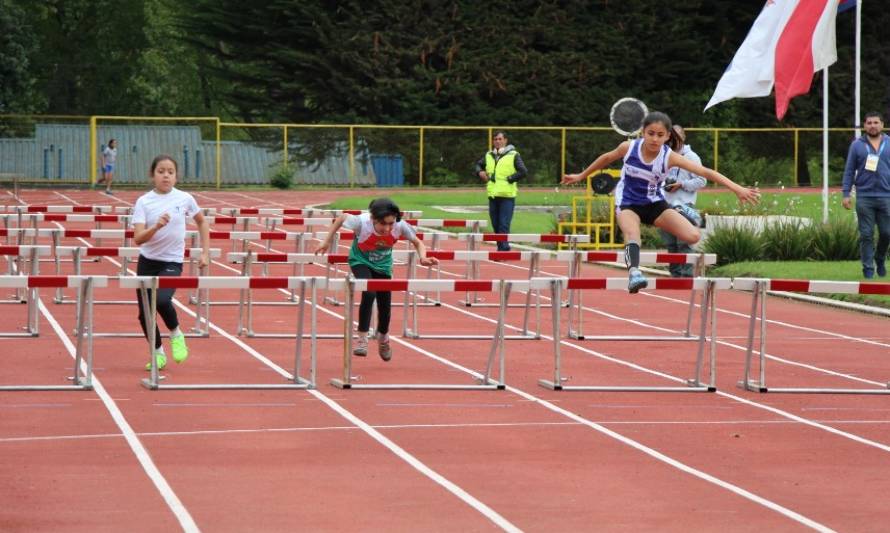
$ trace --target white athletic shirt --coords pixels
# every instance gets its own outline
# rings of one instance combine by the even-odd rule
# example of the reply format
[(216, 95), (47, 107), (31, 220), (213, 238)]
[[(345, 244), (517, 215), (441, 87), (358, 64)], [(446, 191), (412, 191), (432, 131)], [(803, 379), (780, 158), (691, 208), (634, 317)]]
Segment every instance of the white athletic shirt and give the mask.
[(161, 215), (167, 213), (171, 216), (167, 225), (160, 229), (151, 239), (140, 246), (140, 254), (149, 259), (160, 261), (182, 263), (184, 259), (186, 218), (192, 217), (199, 212), (199, 208), (194, 198), (189, 193), (173, 188), (168, 194), (160, 194), (153, 190), (140, 197), (135, 204), (131, 224), (145, 224), (146, 229), (154, 226)]
[(641, 150), (644, 139), (635, 139), (631, 144), (624, 158), (624, 164), (621, 171), (621, 177), (615, 191), (615, 201), (616, 207), (635, 205), (647, 205), (664, 199), (661, 184), (668, 176), (668, 160), (671, 150), (665, 143), (656, 157), (650, 162), (645, 162), (642, 157)]

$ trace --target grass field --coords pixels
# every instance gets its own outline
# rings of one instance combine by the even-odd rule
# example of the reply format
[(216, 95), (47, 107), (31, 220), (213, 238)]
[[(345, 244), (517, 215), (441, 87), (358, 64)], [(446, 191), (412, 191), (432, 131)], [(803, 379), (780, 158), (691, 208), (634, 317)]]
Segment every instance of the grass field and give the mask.
[[(822, 202), (820, 190), (798, 190), (791, 191), (764, 191), (760, 205), (740, 207), (733, 193), (711, 190), (700, 193), (698, 204), (703, 211), (713, 214), (734, 215), (785, 215), (806, 217), (821, 221), (822, 213)], [(749, 262), (726, 265), (712, 270), (713, 275), (736, 277), (763, 277), (793, 279), (812, 279), (850, 281), (861, 281), (861, 267), (857, 261), (818, 262), (814, 261), (788, 261), (784, 262)], [(487, 210), (471, 213), (452, 212), (437, 208), (444, 206), (472, 206), (486, 208), (487, 200), (483, 191), (451, 190), (434, 190), (419, 192), (396, 192), (390, 196), (403, 210), (422, 210), (424, 218), (488, 219)], [(522, 190), (517, 200), (517, 206), (547, 206), (562, 207), (571, 206), (571, 198), (582, 191), (578, 189), (543, 190)], [(556, 231), (556, 217), (555, 213), (516, 211), (511, 229), (515, 233), (549, 233)], [(357, 209), (366, 208), (371, 199), (384, 195), (377, 189), (368, 191), (367, 195), (343, 198), (330, 205), (333, 209)], [(890, 297), (866, 295), (830, 295), (836, 299), (890, 308)], [(829, 197), (829, 217), (854, 216), (851, 212), (841, 208), (841, 192), (833, 191)]]

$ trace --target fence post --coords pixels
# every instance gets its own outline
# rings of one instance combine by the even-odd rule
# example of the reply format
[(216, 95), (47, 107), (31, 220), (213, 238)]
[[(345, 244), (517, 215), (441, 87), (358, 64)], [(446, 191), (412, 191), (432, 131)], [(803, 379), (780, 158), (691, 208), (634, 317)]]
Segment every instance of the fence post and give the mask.
[(424, 170), (423, 166), (424, 156), (424, 128), (420, 126), (419, 131), (419, 152), (418, 169), (419, 175), (418, 184), (419, 188), (423, 188), (423, 180)]

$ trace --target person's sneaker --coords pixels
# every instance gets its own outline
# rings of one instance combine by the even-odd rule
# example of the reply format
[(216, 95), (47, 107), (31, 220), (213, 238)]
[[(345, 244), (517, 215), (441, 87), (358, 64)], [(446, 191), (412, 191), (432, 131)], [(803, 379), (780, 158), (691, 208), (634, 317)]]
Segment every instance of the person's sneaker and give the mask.
[(636, 293), (640, 290), (648, 286), (648, 282), (644, 275), (637, 269), (632, 269), (629, 275), (628, 292), (632, 294)]
[(182, 363), (187, 359), (189, 354), (184, 335), (179, 335), (170, 338), (171, 351), (173, 358), (176, 363)]
[(106, 195), (112, 196), (114, 195), (112, 191), (109, 189), (108, 188), (105, 192)]
[(386, 362), (390, 361), (392, 357), (392, 350), (388, 333), (387, 335), (380, 335), (378, 338), (378, 346), (379, 354), (382, 360)]
[(862, 273), (863, 271), (863, 277), (866, 279), (873, 279), (874, 277), (874, 270), (869, 268), (863, 268)]
[[(162, 353), (156, 353), (155, 355), (157, 363), (158, 370), (162, 370), (165, 368), (167, 361), (166, 356)], [(151, 371), (151, 362), (146, 364), (145, 369), (147, 371)]]
[(362, 336), (360, 335), (354, 339), (353, 351), (353, 355), (363, 357), (367, 355), (368, 351), (368, 340), (367, 336)]
[(695, 226), (700, 228), (702, 225), (702, 219), (699, 213), (693, 208), (685, 204), (681, 204), (673, 207), (675, 209)]
[(884, 261), (879, 261), (881, 262), (876, 262), (876, 272), (879, 277), (884, 277), (887, 275), (886, 264)]

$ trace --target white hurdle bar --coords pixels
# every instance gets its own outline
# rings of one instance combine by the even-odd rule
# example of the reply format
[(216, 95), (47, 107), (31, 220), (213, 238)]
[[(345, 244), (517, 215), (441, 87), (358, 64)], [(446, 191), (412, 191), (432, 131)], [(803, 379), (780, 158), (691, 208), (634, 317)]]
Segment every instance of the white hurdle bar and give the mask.
[[(99, 214), (112, 212), (113, 208), (107, 205), (9, 205), (2, 205), (0, 208), (0, 213), (94, 213)], [(131, 208), (127, 207), (120, 213), (128, 215)]]
[[(694, 264), (694, 277), (704, 277), (706, 266), (717, 264), (717, 254), (691, 253), (670, 253), (643, 251), (640, 255), (640, 265), (670, 264)], [(624, 262), (624, 251), (560, 251), (556, 253), (557, 260), (570, 262), (569, 273), (569, 278), (583, 278), (582, 266), (585, 261)], [(568, 333), (569, 337), (579, 340), (587, 338), (583, 332), (583, 291), (570, 291), (568, 295), (569, 319), (570, 328)], [(622, 337), (611, 336), (605, 337), (589, 337), (602, 340), (697, 340), (692, 334), (692, 324), (696, 294), (696, 290), (692, 289), (690, 294), (686, 325), (686, 329), (681, 337), (652, 336), (644, 338), (638, 336)], [(574, 314), (577, 309), (577, 329), (574, 325)]]
[[(103, 276), (0, 276), (0, 286), (28, 289), (30, 293), (28, 315), (29, 324), (33, 319), (34, 330), (26, 336), (37, 336), (37, 312), (39, 305), (38, 288), (47, 288), (70, 287), (78, 289), (76, 331), (76, 341), (73, 374), (69, 379), (73, 383), (69, 385), (0, 385), (0, 391), (35, 391), (92, 390), (93, 362), (93, 310), (92, 303), (93, 287), (107, 287), (107, 277)], [(81, 370), (82, 362), (86, 363), (86, 371)], [(1, 336), (23, 336), (3, 334)]]
[[(43, 245), (2, 245), (0, 248), (0, 255), (7, 257), (7, 275), (20, 275), (26, 273), (30, 275), (39, 275), (39, 258), (51, 255), (51, 247)], [(17, 288), (13, 298), (6, 300), (0, 300), (0, 303), (25, 303), (28, 298), (23, 289)], [(25, 262), (30, 262), (30, 268), (26, 269)]]
[[(458, 280), (356, 279), (351, 276), (345, 280), (333, 280), (329, 283), (334, 286), (343, 285), (346, 293), (345, 303), (343, 367), (343, 378), (331, 380), (331, 384), (339, 389), (460, 390), (505, 390), (505, 352), (504, 333), (507, 307), (506, 303), (513, 288), (529, 289), (530, 282), (526, 280), (513, 281), (499, 280), (485, 282)], [(352, 338), (355, 292), (368, 290), (373, 291), (432, 291), (436, 290), (460, 292), (468, 290), (499, 292), (501, 305), (496, 327), (493, 335), (485, 370), (479, 373), (483, 376), (474, 384), (401, 383), (388, 384), (352, 383)], [(497, 365), (497, 379), (493, 376)]]
[[(827, 281), (745, 278), (734, 278), (733, 289), (752, 291), (752, 299), (743, 379), (737, 383), (740, 388), (753, 392), (833, 394), (860, 394), (883, 395), (890, 394), (890, 382), (883, 388), (789, 388), (766, 387), (766, 356), (767, 334), (766, 299), (768, 291), (812, 293), (871, 294), (890, 295), (890, 283)], [(756, 322), (760, 321), (759, 334), (758, 379), (752, 379)]]
[[(539, 273), (539, 258), (543, 255), (550, 255), (550, 251), (511, 251), (505, 252), (483, 251), (440, 251), (432, 250), (427, 252), (427, 256), (443, 260), (454, 260), (475, 261), (490, 260), (494, 257), (502, 257), (517, 260), (530, 260), (529, 282)], [(524, 309), (523, 324), (521, 334), (505, 336), (505, 339), (539, 339), (541, 335), (540, 327), (541, 323), (540, 308), (541, 310), (540, 284), (534, 284), (526, 293), (525, 303), (505, 304), (501, 302), (496, 306), (520, 307)], [(405, 310), (403, 317), (403, 336), (410, 338), (467, 339), (490, 339), (490, 336), (480, 335), (446, 335), (438, 334), (428, 335), (420, 333), (418, 315), (418, 291), (406, 291)], [(394, 257), (406, 257), (408, 261), (408, 279), (415, 279), (417, 264), (416, 251), (394, 253)], [(466, 279), (462, 286), (474, 293), (473, 287), (482, 286), (482, 292), (488, 292), (491, 280)], [(529, 332), (529, 317), (532, 306), (532, 294), (535, 295), (536, 328), (533, 334)], [(431, 305), (440, 305), (441, 291), (437, 290), (437, 296)], [(444, 287), (449, 291), (453, 290), (446, 284), (455, 282), (446, 280)]]
[[(264, 267), (264, 274), (269, 263), (279, 263), (292, 264), (295, 271), (298, 265), (302, 268), (306, 264), (323, 264), (327, 266), (331, 264), (346, 263), (349, 257), (345, 254), (316, 255), (307, 253), (288, 254), (266, 253), (254, 253), (250, 251), (246, 253), (231, 253), (226, 257), (230, 262), (243, 264), (242, 276), (248, 277), (252, 276), (251, 268), (254, 263), (261, 262)], [(254, 302), (251, 291), (242, 288), (237, 303), (239, 307), (238, 316), (237, 335), (242, 336), (264, 338), (292, 338), (294, 334), (274, 333), (259, 333), (254, 330), (253, 323), (253, 305), (293, 305), (300, 302), (292, 289), (290, 293), (289, 302), (266, 302), (258, 303)], [(340, 334), (318, 334), (317, 338), (341, 338)], [(317, 301), (313, 300), (313, 305), (318, 305)], [(331, 279), (326, 276), (326, 282)]]
[[(265, 207), (261, 208), (253, 207), (214, 207), (210, 208), (202, 208), (202, 212), (206, 215), (220, 215), (237, 216), (254, 215), (264, 217), (272, 217), (293, 216), (310, 218), (321, 217), (327, 217), (334, 218), (344, 213), (358, 215), (367, 211), (359, 210), (345, 210), (321, 209), (308, 207), (304, 208), (275, 208)], [(422, 211), (402, 211), (401, 216), (407, 218), (418, 218), (422, 216)]]
[[(554, 349), (554, 371), (552, 379), (539, 379), (539, 385), (550, 390), (584, 391), (643, 392), (716, 392), (716, 349), (717, 323), (715, 299), (717, 290), (730, 289), (731, 283), (730, 278), (666, 278), (655, 280), (655, 289), (693, 290), (702, 290), (701, 322), (699, 334), (694, 378), (687, 380), (687, 386), (623, 386), (587, 385), (564, 385), (562, 375), (560, 314), (561, 306), (552, 306)], [(551, 280), (552, 298), (559, 302), (562, 290), (626, 290), (626, 278), (570, 278), (559, 280)], [(708, 342), (708, 351), (709, 378), (707, 383), (703, 383), (702, 379), (705, 345), (708, 331), (710, 325), (710, 336)]]
[[(270, 277), (264, 278), (213, 276), (185, 277), (156, 277), (134, 276), (119, 279), (119, 287), (124, 288), (135, 288), (142, 292), (144, 313), (147, 319), (146, 327), (149, 332), (148, 351), (151, 362), (150, 377), (142, 380), (142, 385), (151, 390), (167, 389), (186, 390), (251, 389), (304, 389), (315, 388), (317, 361), (317, 306), (311, 304), (309, 324), (310, 356), (308, 377), (303, 377), (301, 373), (303, 354), (302, 342), (305, 336), (305, 312), (308, 288), (310, 301), (315, 302), (318, 288), (324, 286), (327, 281), (319, 277)], [(156, 359), (153, 355), (155, 340), (157, 293), (159, 288), (190, 288), (199, 290), (224, 289), (242, 289), (247, 290), (270, 289), (298, 289), (300, 296), (296, 328), (296, 341), (293, 377), (285, 383), (252, 383), (230, 384), (221, 383), (177, 384), (162, 384)], [(151, 297), (146, 293), (151, 290)]]
[[(487, 242), (507, 242), (537, 244), (568, 244), (573, 251), (578, 243), (590, 243), (590, 235), (550, 234), (502, 234), (490, 233), (484, 234), (475, 232), (458, 234), (458, 239), (467, 241), (467, 250), (476, 251), (478, 243)], [(480, 262), (472, 262), (467, 264), (467, 279), (480, 279)], [(464, 302), (465, 306), (480, 305), (478, 295), (468, 293)]]

